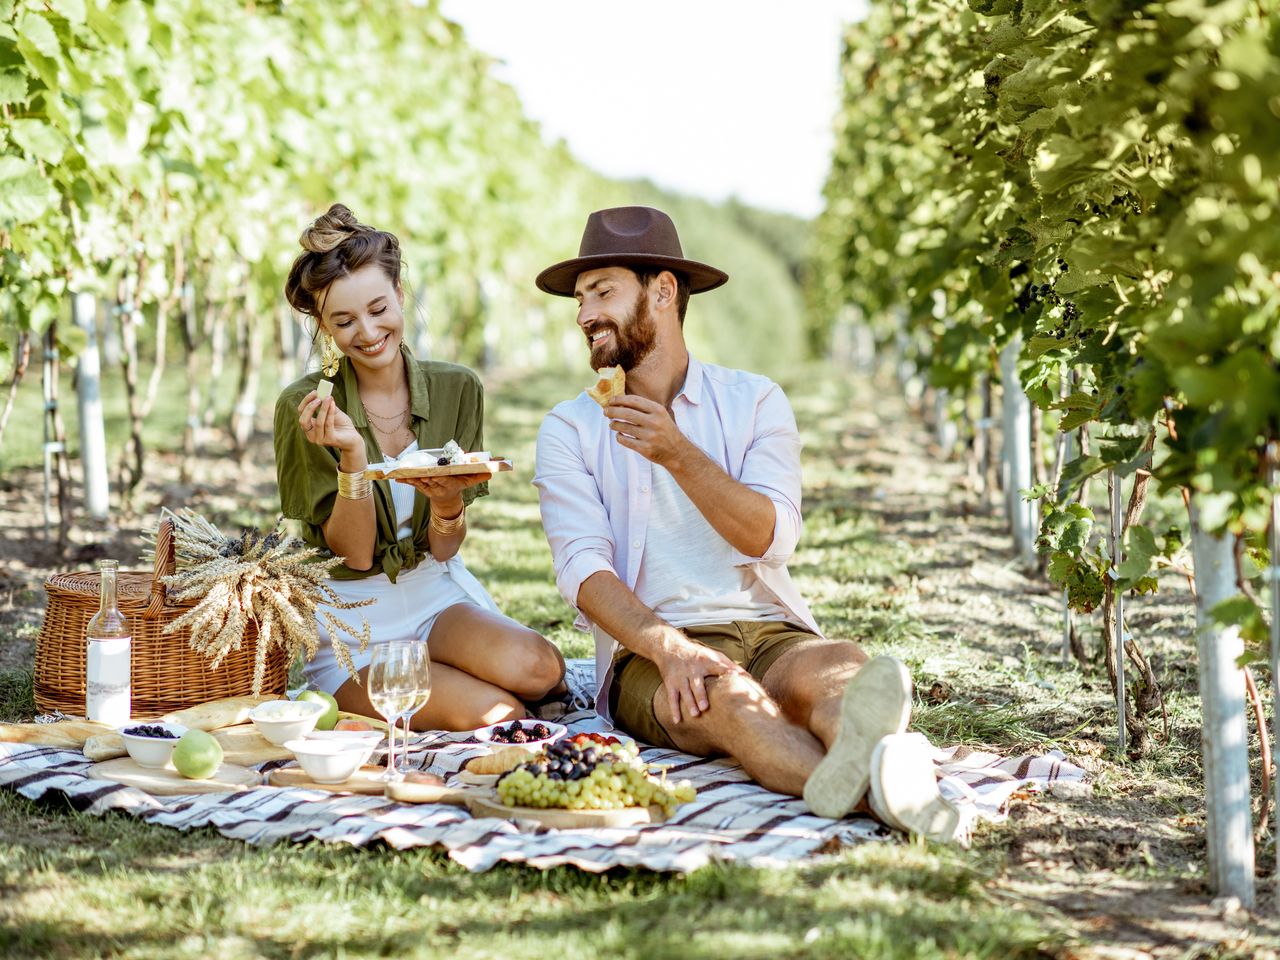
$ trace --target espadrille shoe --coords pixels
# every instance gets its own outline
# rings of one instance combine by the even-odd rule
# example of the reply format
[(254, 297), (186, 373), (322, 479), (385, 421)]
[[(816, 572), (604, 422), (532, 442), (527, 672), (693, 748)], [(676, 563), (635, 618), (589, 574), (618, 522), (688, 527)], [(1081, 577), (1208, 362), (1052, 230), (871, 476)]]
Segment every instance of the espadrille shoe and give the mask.
[(965, 844), (960, 811), (939, 793), (930, 744), (923, 735), (915, 733), (885, 736), (875, 747), (872, 754), (869, 802), (874, 815), (888, 826), (937, 842)]
[(911, 704), (911, 680), (905, 666), (895, 658), (881, 655), (864, 664), (848, 683), (842, 697), (839, 729), (831, 748), (807, 780), (803, 793), (807, 806), (815, 815), (838, 819), (849, 813), (865, 795), (869, 787), (872, 752), (882, 737), (903, 732), (909, 723)]

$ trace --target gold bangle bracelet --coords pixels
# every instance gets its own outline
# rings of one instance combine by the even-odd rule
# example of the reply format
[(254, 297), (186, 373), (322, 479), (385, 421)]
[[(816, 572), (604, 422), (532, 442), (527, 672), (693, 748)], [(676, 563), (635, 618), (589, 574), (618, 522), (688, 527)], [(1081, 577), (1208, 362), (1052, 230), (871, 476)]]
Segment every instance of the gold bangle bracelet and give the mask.
[(443, 519), (433, 512), (430, 518), (429, 527), (443, 536), (452, 536), (460, 533), (466, 524), (465, 507), (455, 518)]
[(337, 474), (338, 486), (338, 495), (346, 499), (359, 500), (367, 498), (371, 493), (371, 483), (364, 475), (363, 471), (347, 472), (339, 470)]

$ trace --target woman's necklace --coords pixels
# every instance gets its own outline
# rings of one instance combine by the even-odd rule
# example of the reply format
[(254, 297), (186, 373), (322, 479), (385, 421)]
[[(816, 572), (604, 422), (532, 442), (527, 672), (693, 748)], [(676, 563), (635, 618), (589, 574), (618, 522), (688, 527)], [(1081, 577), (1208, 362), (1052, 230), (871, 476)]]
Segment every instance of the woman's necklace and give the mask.
[(386, 454), (389, 450), (397, 451), (391, 455), (393, 459), (416, 439), (414, 432), (410, 427), (412, 410), (407, 390), (403, 400), (403, 407), (400, 412), (389, 415), (372, 412), (361, 397), (361, 404), (369, 420), (380, 449)]

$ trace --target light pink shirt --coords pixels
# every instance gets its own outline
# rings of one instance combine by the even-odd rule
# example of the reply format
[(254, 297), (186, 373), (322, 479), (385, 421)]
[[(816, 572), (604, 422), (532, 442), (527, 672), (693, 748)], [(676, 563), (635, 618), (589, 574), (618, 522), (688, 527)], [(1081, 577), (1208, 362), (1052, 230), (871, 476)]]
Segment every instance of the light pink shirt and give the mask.
[[(613, 571), (630, 590), (635, 588), (642, 560), (650, 510), (653, 464), (638, 453), (619, 444), (599, 406), (584, 392), (575, 399), (560, 403), (545, 417), (538, 435), (534, 484), (539, 491), (542, 522), (551, 547), (557, 584), (566, 601), (579, 612), (574, 626), (595, 633), (597, 710), (607, 713), (607, 684), (616, 641), (592, 624), (576, 604), (582, 582), (598, 571)], [(684, 386), (672, 402), (672, 411), (679, 430), (731, 477), (767, 497), (774, 503), (776, 516), (772, 543), (762, 558), (736, 553), (737, 566), (750, 566), (793, 619), (821, 633), (784, 566), (795, 550), (802, 530), (800, 440), (792, 410), (781, 388), (764, 376), (701, 363), (691, 356)], [(717, 622), (716, 611), (708, 611), (707, 622)]]

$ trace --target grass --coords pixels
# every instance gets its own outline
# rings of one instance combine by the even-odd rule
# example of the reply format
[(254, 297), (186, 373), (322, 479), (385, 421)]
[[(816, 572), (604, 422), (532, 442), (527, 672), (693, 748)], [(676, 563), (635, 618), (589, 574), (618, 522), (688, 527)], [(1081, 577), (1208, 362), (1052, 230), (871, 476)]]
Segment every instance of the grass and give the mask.
[[(1009, 896), (994, 882), (1006, 869), (1003, 840), (964, 851), (899, 843), (859, 845), (820, 860), (774, 870), (712, 865), (684, 877), (617, 870), (595, 877), (570, 868), (542, 871), (507, 865), (472, 875), (435, 850), (354, 849), (315, 844), (253, 848), (206, 830), (179, 833), (117, 814), (97, 817), (75, 811), (60, 797), (35, 802), (0, 789), (0, 957), (218, 958), (611, 956), (662, 957), (1018, 958), (1042, 956), (1080, 939), (1083, 933), (1048, 905)], [(859, 638), (870, 652), (893, 651), (907, 660), (925, 691), (936, 678), (960, 689), (946, 699), (918, 704), (916, 725), (940, 741), (1035, 749), (1091, 719), (1087, 711), (1058, 716), (1081, 682), (1077, 671), (1056, 666), (1029, 650), (1013, 666), (959, 651), (920, 615), (916, 576), (920, 550), (890, 535), (866, 507), (869, 478), (849, 468), (849, 411), (871, 401), (856, 385), (806, 373), (787, 386), (806, 434), (806, 533), (792, 571), (830, 635)], [(533, 438), (542, 414), (566, 389), (558, 377), (532, 377), (491, 390), (489, 446), (515, 458), (517, 472), (493, 480), (493, 495), (476, 506), (466, 552), (468, 564), (508, 614), (546, 633), (571, 656), (589, 655), (589, 637), (572, 629), (572, 613), (556, 592), (532, 486)], [(0, 673), (0, 719), (15, 719), (33, 713), (30, 671)], [(1059, 684), (1050, 702), (1035, 702), (1025, 678), (1032, 674)], [(999, 702), (973, 695), (979, 689), (1009, 690)], [(270, 513), (266, 503), (230, 505)]]

